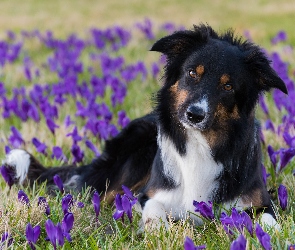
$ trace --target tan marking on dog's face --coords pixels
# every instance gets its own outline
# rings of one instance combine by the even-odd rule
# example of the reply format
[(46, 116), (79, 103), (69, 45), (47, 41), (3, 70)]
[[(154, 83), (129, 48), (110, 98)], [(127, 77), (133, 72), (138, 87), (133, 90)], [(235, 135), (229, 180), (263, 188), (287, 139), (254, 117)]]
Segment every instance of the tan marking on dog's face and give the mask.
[(221, 143), (222, 143), (224, 136), (226, 136), (229, 129), (227, 121), (230, 120), (235, 119), (239, 119), (240, 115), (239, 117), (238, 107), (235, 105), (232, 111), (233, 112), (228, 112), (225, 107), (221, 104), (218, 104), (215, 114), (215, 118), (220, 127), (219, 127), (218, 131), (212, 130), (204, 131), (203, 133), (210, 147), (212, 148), (217, 145)]
[(257, 189), (255, 190), (253, 190), (251, 194), (246, 195), (242, 197), (242, 202), (249, 205), (249, 206), (260, 207), (263, 205), (262, 199), (262, 195), (261, 190)]
[(196, 67), (196, 72), (199, 78), (200, 77), (204, 74), (204, 66), (202, 65), (200, 65)]
[[(210, 131), (206, 131), (203, 133), (210, 147), (211, 148), (212, 148), (218, 144), (223, 140), (223, 136), (222, 138), (219, 132), (218, 134), (218, 132), (213, 130), (208, 130)], [(221, 134), (224, 135), (225, 135), (225, 131), (224, 133)]]
[(220, 79), (220, 83), (223, 84), (223, 85), (228, 83), (230, 79), (230, 76), (226, 74), (223, 74)]
[(233, 112), (228, 112), (225, 107), (221, 104), (218, 104), (217, 109), (215, 113), (215, 117), (221, 122), (225, 122), (230, 119), (239, 119), (240, 117), (238, 110), (238, 109), (237, 105), (235, 105), (232, 111)]
[(184, 90), (179, 90), (178, 86), (179, 84), (178, 80), (175, 84), (170, 87), (170, 91), (171, 91), (173, 96), (175, 99), (175, 106), (176, 110), (178, 109), (180, 105), (184, 103), (188, 95), (188, 91)]

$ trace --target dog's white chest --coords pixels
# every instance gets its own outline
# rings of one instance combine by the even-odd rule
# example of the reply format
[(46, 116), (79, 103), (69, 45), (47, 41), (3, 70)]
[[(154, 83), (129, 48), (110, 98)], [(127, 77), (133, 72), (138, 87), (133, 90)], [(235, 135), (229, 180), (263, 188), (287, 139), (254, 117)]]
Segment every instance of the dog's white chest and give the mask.
[(171, 213), (176, 219), (187, 217), (187, 211), (194, 212), (193, 200), (202, 201), (206, 202), (212, 198), (212, 194), (218, 187), (218, 183), (216, 180), (223, 168), (221, 164), (216, 163), (213, 158), (208, 144), (205, 138), (201, 134), (200, 132), (193, 130), (195, 131), (188, 131), (188, 137), (186, 154), (182, 156), (177, 152), (172, 142), (167, 138), (158, 138), (158, 142), (160, 146), (162, 159), (164, 166), (164, 174), (174, 180), (177, 186), (176, 188), (168, 190), (159, 190), (154, 197), (155, 200), (161, 201), (164, 205), (166, 212)]

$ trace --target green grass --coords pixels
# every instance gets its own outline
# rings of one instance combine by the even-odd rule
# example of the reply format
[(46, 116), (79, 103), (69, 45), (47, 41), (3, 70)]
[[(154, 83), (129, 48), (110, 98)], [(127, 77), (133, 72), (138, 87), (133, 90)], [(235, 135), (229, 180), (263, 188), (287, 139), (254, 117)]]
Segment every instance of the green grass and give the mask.
[[(94, 27), (104, 28), (110, 25), (119, 24), (132, 29), (134, 23), (148, 16), (158, 27), (166, 20), (191, 28), (193, 24), (201, 22), (208, 23), (218, 30), (232, 27), (242, 35), (245, 29), (250, 31), (254, 41), (269, 49), (271, 48), (269, 40), (279, 30), (283, 29), (287, 31), (289, 44), (295, 45), (294, 20), (295, 3), (290, 0), (276, 1), (256, 0), (242, 1), (220, 1), (190, 0), (182, 2), (176, 0), (144, 1), (129, 0), (125, 1), (110, 0), (103, 3), (94, 0), (80, 1), (76, 0), (48, 1), (26, 0), (28, 1), (4, 0), (0, 3), (1, 10), (0, 23), (0, 37), (4, 37), (6, 29), (15, 31), (39, 29), (43, 31), (52, 30), (58, 38), (65, 38), (71, 33), (75, 33), (84, 38), (88, 36), (89, 28)], [(103, 202), (99, 222), (95, 221), (95, 216), (89, 196), (87, 189), (80, 194), (74, 194), (77, 201), (84, 201), (86, 205), (83, 209), (73, 207), (75, 222), (72, 232), (73, 242), (65, 244), (64, 249), (182, 249), (184, 238), (189, 235), (197, 245), (206, 244), (208, 249), (229, 249), (231, 239), (226, 234), (219, 221), (205, 222), (203, 226), (196, 227), (187, 222), (171, 223), (171, 228), (167, 231), (163, 228), (156, 232), (138, 233), (138, 224), (140, 215), (135, 212), (134, 222), (130, 224), (126, 218), (124, 223), (112, 219), (113, 207)], [(53, 249), (50, 243), (46, 242), (44, 224), (47, 218), (37, 204), (37, 196), (46, 196), (52, 209), (51, 219), (55, 222), (62, 220), (61, 195), (53, 196), (47, 195), (45, 185), (29, 187), (13, 187), (10, 191), (0, 177), (0, 235), (7, 230), (14, 236), (13, 249), (29, 249), (25, 239), (25, 226), (29, 222), (33, 225), (39, 224), (42, 228), (41, 238), (38, 242), (37, 249)], [(71, 131), (61, 125), (65, 116), (73, 111), (74, 100), (69, 100), (68, 104), (61, 111), (59, 120), (60, 128), (56, 130), (56, 138), (47, 129), (43, 119), (38, 125), (31, 121), (22, 124), (18, 118), (0, 119), (0, 144), (2, 148), (6, 145), (11, 125), (16, 126), (22, 133), (26, 142), (25, 148), (39, 159), (45, 166), (54, 166), (62, 164), (48, 157), (37, 154), (31, 142), (32, 137), (36, 136), (50, 147), (57, 145), (62, 147), (66, 155), (70, 157), (71, 140), (65, 135)], [(275, 192), (274, 201), (278, 210), (278, 220), (282, 229), (278, 232), (270, 228), (266, 230), (271, 236), (274, 249), (287, 249), (287, 245), (295, 243), (294, 205), (295, 195), (295, 179), (291, 172), (295, 168), (294, 159), (279, 177), (274, 174), (264, 146), (264, 163), (271, 175), (267, 187), (276, 189), (281, 182), (288, 187), (289, 195), (289, 205), (287, 211), (280, 211)], [(112, 113), (124, 108), (131, 119), (144, 115), (152, 109), (151, 95), (160, 87), (161, 83), (149, 77), (146, 81), (136, 80), (129, 85), (128, 94), (123, 105), (113, 109)], [(135, 33), (131, 44), (113, 55), (123, 55), (129, 63), (141, 60), (148, 64), (158, 59), (159, 55), (153, 52), (147, 53), (152, 44), (139, 34)], [(9, 92), (16, 86), (24, 85), (30, 88), (22, 73), (22, 59), (16, 63), (5, 67), (0, 74), (0, 81), (4, 82)], [(25, 51), (37, 66), (42, 64), (50, 52), (37, 42), (33, 40), (26, 44)], [(278, 148), (285, 146), (282, 138), (264, 130), (266, 143)], [(271, 99), (271, 94), (266, 94), (271, 111), (271, 119), (278, 125), (283, 114), (276, 109)], [(24, 188), (31, 201), (31, 207), (28, 208), (17, 201), (18, 188)], [(294, 54), (284, 54), (282, 46), (276, 46), (273, 50), (279, 51), (286, 61), (290, 62), (290, 73), (295, 67)], [(56, 81), (55, 77), (44, 67), (42, 77), (38, 80), (39, 84)], [(260, 245), (256, 237), (247, 234), (248, 249), (260, 249)], [(93, 154), (84, 147), (86, 163), (91, 161)], [(263, 121), (268, 118), (258, 109), (258, 117)], [(76, 122), (80, 128), (83, 124), (82, 119), (77, 118)], [(110, 104), (108, 93), (104, 100)], [(89, 63), (85, 55), (82, 63)], [(99, 140), (92, 140), (102, 148)], [(4, 152), (1, 148), (0, 156), (3, 160)], [(86, 73), (84, 76), (86, 81), (89, 77)], [(99, 71), (99, 64), (95, 67)]]

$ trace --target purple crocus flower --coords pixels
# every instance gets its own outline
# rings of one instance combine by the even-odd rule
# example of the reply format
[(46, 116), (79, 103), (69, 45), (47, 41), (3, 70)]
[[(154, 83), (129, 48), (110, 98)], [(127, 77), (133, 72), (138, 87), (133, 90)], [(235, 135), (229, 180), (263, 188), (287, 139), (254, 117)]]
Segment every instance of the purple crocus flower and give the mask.
[(78, 131), (76, 126), (75, 125), (73, 132), (70, 133), (65, 136), (71, 136), (73, 140), (73, 143), (76, 144), (77, 144), (77, 142), (82, 140), (82, 138), (83, 137), (79, 136)]
[(155, 38), (155, 36), (152, 31), (152, 23), (150, 19), (146, 18), (145, 19), (143, 23), (137, 23), (136, 26), (145, 36), (147, 39), (151, 40)]
[(40, 231), (41, 229), (39, 225), (38, 225), (33, 228), (31, 224), (29, 222), (26, 227), (26, 238), (30, 247), (32, 248), (30, 249), (36, 250), (35, 245), (40, 235)]
[(47, 235), (48, 238), (52, 244), (55, 250), (56, 250), (57, 246), (57, 243), (59, 246), (63, 246), (64, 244), (64, 235), (63, 233), (61, 224), (59, 223), (55, 226), (53, 222), (49, 219), (45, 222), (45, 228)]
[(64, 215), (68, 213), (70, 208), (72, 208), (70, 207), (74, 205), (74, 203), (73, 198), (71, 194), (69, 194), (65, 195), (62, 199), (62, 209), (64, 213)]
[(265, 129), (268, 130), (272, 130), (270, 131), (275, 132), (275, 128), (271, 120), (269, 119), (268, 118), (265, 122)]
[(130, 120), (126, 115), (126, 112), (122, 110), (123, 111), (119, 111), (118, 114), (118, 124), (123, 128), (127, 126), (129, 124)]
[(157, 63), (154, 62), (151, 67), (151, 70), (153, 78), (157, 78), (158, 75), (160, 71), (160, 69)]
[(120, 194), (116, 194), (115, 201), (116, 210), (113, 216), (114, 219), (117, 220), (120, 218), (122, 218), (123, 223), (124, 221), (124, 210), (122, 204), (122, 199)]
[(50, 208), (48, 203), (45, 197), (41, 197), (41, 195), (38, 199), (38, 206), (43, 206), (45, 209), (45, 214), (49, 216), (50, 214)]
[(137, 201), (137, 198), (135, 197), (129, 188), (123, 185), (122, 184), (122, 188), (125, 194), (131, 202), (132, 207)]
[(20, 132), (13, 126), (10, 127), (12, 134), (9, 138), (9, 142), (13, 145), (13, 147), (17, 148), (21, 146), (24, 142), (24, 141)]
[(2, 247), (6, 247), (4, 246), (8, 247), (12, 244), (13, 240), (13, 238), (8, 234), (10, 233), (6, 232), (2, 234), (1, 239), (0, 245), (0, 249), (2, 249)]
[(197, 246), (196, 246), (192, 240), (192, 239), (187, 236), (185, 239), (184, 244), (184, 250), (196, 250), (205, 249), (206, 247), (205, 245)]
[(238, 212), (235, 208), (232, 208), (232, 212), (231, 216), (229, 216), (224, 212), (221, 213), (221, 215), (220, 220), (222, 224), (224, 229), (228, 234), (232, 235), (233, 233), (233, 229), (235, 229), (236, 228), (241, 234), (245, 226), (246, 228), (251, 235), (253, 235), (253, 228), (252, 221), (249, 215), (244, 211), (240, 214)]
[(245, 250), (246, 248), (246, 244), (247, 242), (244, 236), (242, 234), (234, 241), (233, 241), (230, 247), (230, 250)]
[(92, 202), (96, 216), (97, 218), (100, 212), (100, 197), (97, 191), (95, 191), (92, 198)]
[(262, 164), (261, 165), (262, 171), (262, 175), (263, 181), (266, 186), (267, 183), (267, 177), (271, 174), (267, 174), (265, 166)]
[(23, 203), (27, 205), (28, 206), (30, 205), (30, 201), (27, 195), (23, 190), (19, 190), (18, 193), (18, 200)]
[(282, 30), (278, 32), (274, 38), (273, 36), (273, 39), (271, 41), (273, 45), (274, 45), (280, 42), (288, 40), (287, 39), (287, 35), (285, 31)]
[(53, 180), (56, 186), (57, 186), (61, 193), (65, 192), (64, 191), (64, 188), (63, 183), (60, 177), (58, 177), (60, 176), (56, 174), (55, 176), (54, 174)]
[(43, 154), (46, 155), (47, 155), (46, 152), (47, 146), (43, 143), (41, 143), (38, 139), (34, 137), (32, 140), (32, 142), (36, 148), (38, 152)]
[(69, 213), (65, 214), (63, 219), (62, 222), (62, 229), (64, 237), (70, 242), (72, 241), (70, 233), (70, 231), (73, 227), (74, 219), (74, 217), (72, 213)]
[(277, 151), (276, 153), (270, 144), (267, 149), (268, 153), (269, 156), (272, 163), (274, 167), (276, 167), (277, 161)]
[(5, 154), (9, 154), (9, 153), (11, 150), (9, 146), (7, 144), (5, 147)]
[(56, 158), (58, 160), (67, 161), (67, 159), (65, 155), (63, 153), (61, 148), (57, 146), (56, 146), (52, 148), (52, 152), (53, 152), (51, 157), (54, 158)]
[(212, 220), (214, 219), (214, 214), (212, 209), (213, 205), (211, 201), (208, 201), (208, 205), (206, 202), (200, 201), (202, 202), (194, 201), (193, 200), (193, 204), (195, 207), (195, 212), (199, 212), (203, 217), (207, 219)]
[[(120, 218), (122, 218), (123, 223), (124, 221), (124, 214), (126, 213), (127, 216), (131, 224), (132, 222), (132, 206), (136, 203), (137, 199), (133, 196), (130, 190), (128, 191), (130, 192), (129, 196), (133, 197), (132, 199), (129, 199), (128, 195), (124, 194), (124, 195), (117, 194), (115, 198), (116, 211), (115, 212), (113, 216), (114, 219), (117, 220)], [(126, 186), (125, 189), (127, 188), (128, 189)], [(133, 199), (134, 197), (135, 199)]]
[(55, 124), (53, 120), (49, 118), (46, 118), (46, 123), (49, 129), (52, 133), (53, 134), (55, 134), (55, 128), (59, 128), (59, 126)]
[(126, 214), (129, 219), (130, 223), (132, 223), (132, 208), (131, 203), (127, 196), (128, 195), (123, 195), (122, 198), (122, 205), (123, 209), (126, 213)]
[(74, 123), (71, 119), (70, 115), (67, 115), (64, 121), (65, 126), (68, 127), (72, 124), (74, 124)]
[(295, 244), (288, 246), (288, 250), (295, 250)]
[(71, 150), (73, 157), (74, 155), (73, 164), (77, 163), (82, 162), (82, 161), (84, 157), (84, 153), (77, 144), (73, 144)]
[(288, 199), (288, 195), (287, 188), (283, 185), (281, 183), (278, 189), (278, 196), (281, 208), (283, 209), (281, 210), (286, 210), (287, 206)]
[(8, 185), (10, 189), (11, 187), (15, 182), (15, 170), (13, 168), (5, 166), (6, 165), (2, 165), (0, 168), (0, 172), (3, 178)]
[(256, 235), (261, 245), (262, 245), (265, 250), (269, 250), (272, 249), (271, 244), (271, 239), (269, 235), (265, 232), (263, 230), (257, 222), (256, 225)]
[(100, 152), (98, 150), (92, 142), (88, 140), (85, 141), (86, 146), (94, 152), (96, 157), (100, 156)]
[(77, 202), (76, 205), (78, 208), (83, 208), (85, 206), (83, 202)]
[(280, 166), (279, 171), (283, 170), (285, 167), (289, 162), (295, 155), (295, 148), (290, 148), (288, 149), (281, 149), (280, 152), (280, 157), (281, 161), (280, 162)]

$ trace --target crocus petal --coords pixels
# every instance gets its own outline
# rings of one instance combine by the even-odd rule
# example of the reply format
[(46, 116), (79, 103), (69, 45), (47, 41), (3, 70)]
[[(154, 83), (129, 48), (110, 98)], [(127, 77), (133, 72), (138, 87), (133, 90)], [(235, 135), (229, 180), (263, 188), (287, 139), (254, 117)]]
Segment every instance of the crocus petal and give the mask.
[(68, 233), (69, 233), (73, 226), (74, 221), (74, 217), (72, 213), (67, 213), (64, 217), (62, 222), (62, 226), (63, 232)]
[(15, 183), (14, 179), (15, 181), (15, 170), (12, 168), (8, 167), (4, 165), (0, 167), (0, 172), (3, 178), (10, 188), (11, 188), (11, 186)]
[(244, 236), (242, 234), (234, 241), (233, 241), (230, 247), (230, 250), (245, 250), (246, 248), (246, 244), (247, 242)]
[(57, 223), (56, 228), (56, 239), (58, 243), (59, 246), (63, 246), (64, 244), (64, 236), (61, 224), (59, 223)]
[(61, 192), (63, 193), (64, 192), (64, 188), (63, 183), (60, 177), (58, 177), (60, 176), (56, 174), (53, 178), (53, 180), (56, 185), (60, 191)]
[(117, 220), (120, 218), (124, 219), (123, 218), (124, 214), (124, 210), (116, 210), (113, 216), (114, 219)]
[(287, 206), (288, 198), (288, 193), (287, 188), (283, 185), (281, 183), (278, 189), (278, 194), (280, 205), (282, 209), (282, 210), (286, 210)]
[(100, 212), (100, 197), (97, 191), (95, 191), (93, 195), (92, 202), (96, 216), (97, 218)]
[(56, 248), (56, 228), (53, 222), (49, 219), (45, 222), (45, 229), (48, 237), (50, 241), (54, 247), (55, 250)]
[(68, 211), (73, 204), (73, 198), (71, 194), (69, 194), (65, 195), (62, 199), (62, 209), (64, 213), (65, 216), (68, 212)]
[(18, 199), (19, 201), (24, 203), (29, 206), (30, 202), (28, 197), (24, 191), (23, 190), (19, 190), (18, 195)]
[(26, 232), (25, 230), (26, 236), (27, 241), (29, 241), (33, 242), (34, 238), (34, 230), (31, 224), (29, 222), (26, 227)]
[(83, 202), (77, 202), (76, 204), (78, 208), (83, 208), (85, 206)]
[(265, 232), (263, 230), (257, 222), (256, 225), (256, 234), (258, 239), (260, 243), (263, 247), (266, 250), (271, 250), (272, 246), (271, 248), (270, 236)]
[(130, 200), (133, 200), (137, 198), (133, 196), (133, 194), (129, 188), (123, 185), (122, 184), (122, 188), (124, 192)]
[(48, 215), (50, 215), (50, 208), (45, 197), (39, 197), (38, 200), (38, 206), (44, 206), (45, 210), (45, 214)]
[(251, 235), (253, 236), (253, 224), (251, 219), (249, 215), (244, 211), (241, 214), (242, 219), (243, 217), (243, 224)]
[(127, 216), (129, 219), (130, 223), (132, 223), (132, 210), (131, 206), (130, 201), (126, 195), (123, 195), (122, 198), (122, 206), (127, 215)]
[(38, 225), (34, 227), (33, 232), (34, 230), (34, 235), (32, 243), (33, 241), (34, 245), (37, 241), (40, 235), (41, 231), (41, 227)]
[(212, 208), (212, 204), (209, 200), (209, 205), (202, 201), (202, 202), (193, 201), (193, 205), (195, 206), (195, 212), (199, 212), (203, 217), (207, 219), (212, 220), (214, 219), (214, 216)]
[(192, 238), (191, 240), (188, 236), (185, 238), (184, 245), (184, 250), (196, 250), (205, 249), (206, 247), (205, 245), (197, 246), (196, 246), (192, 240)]

